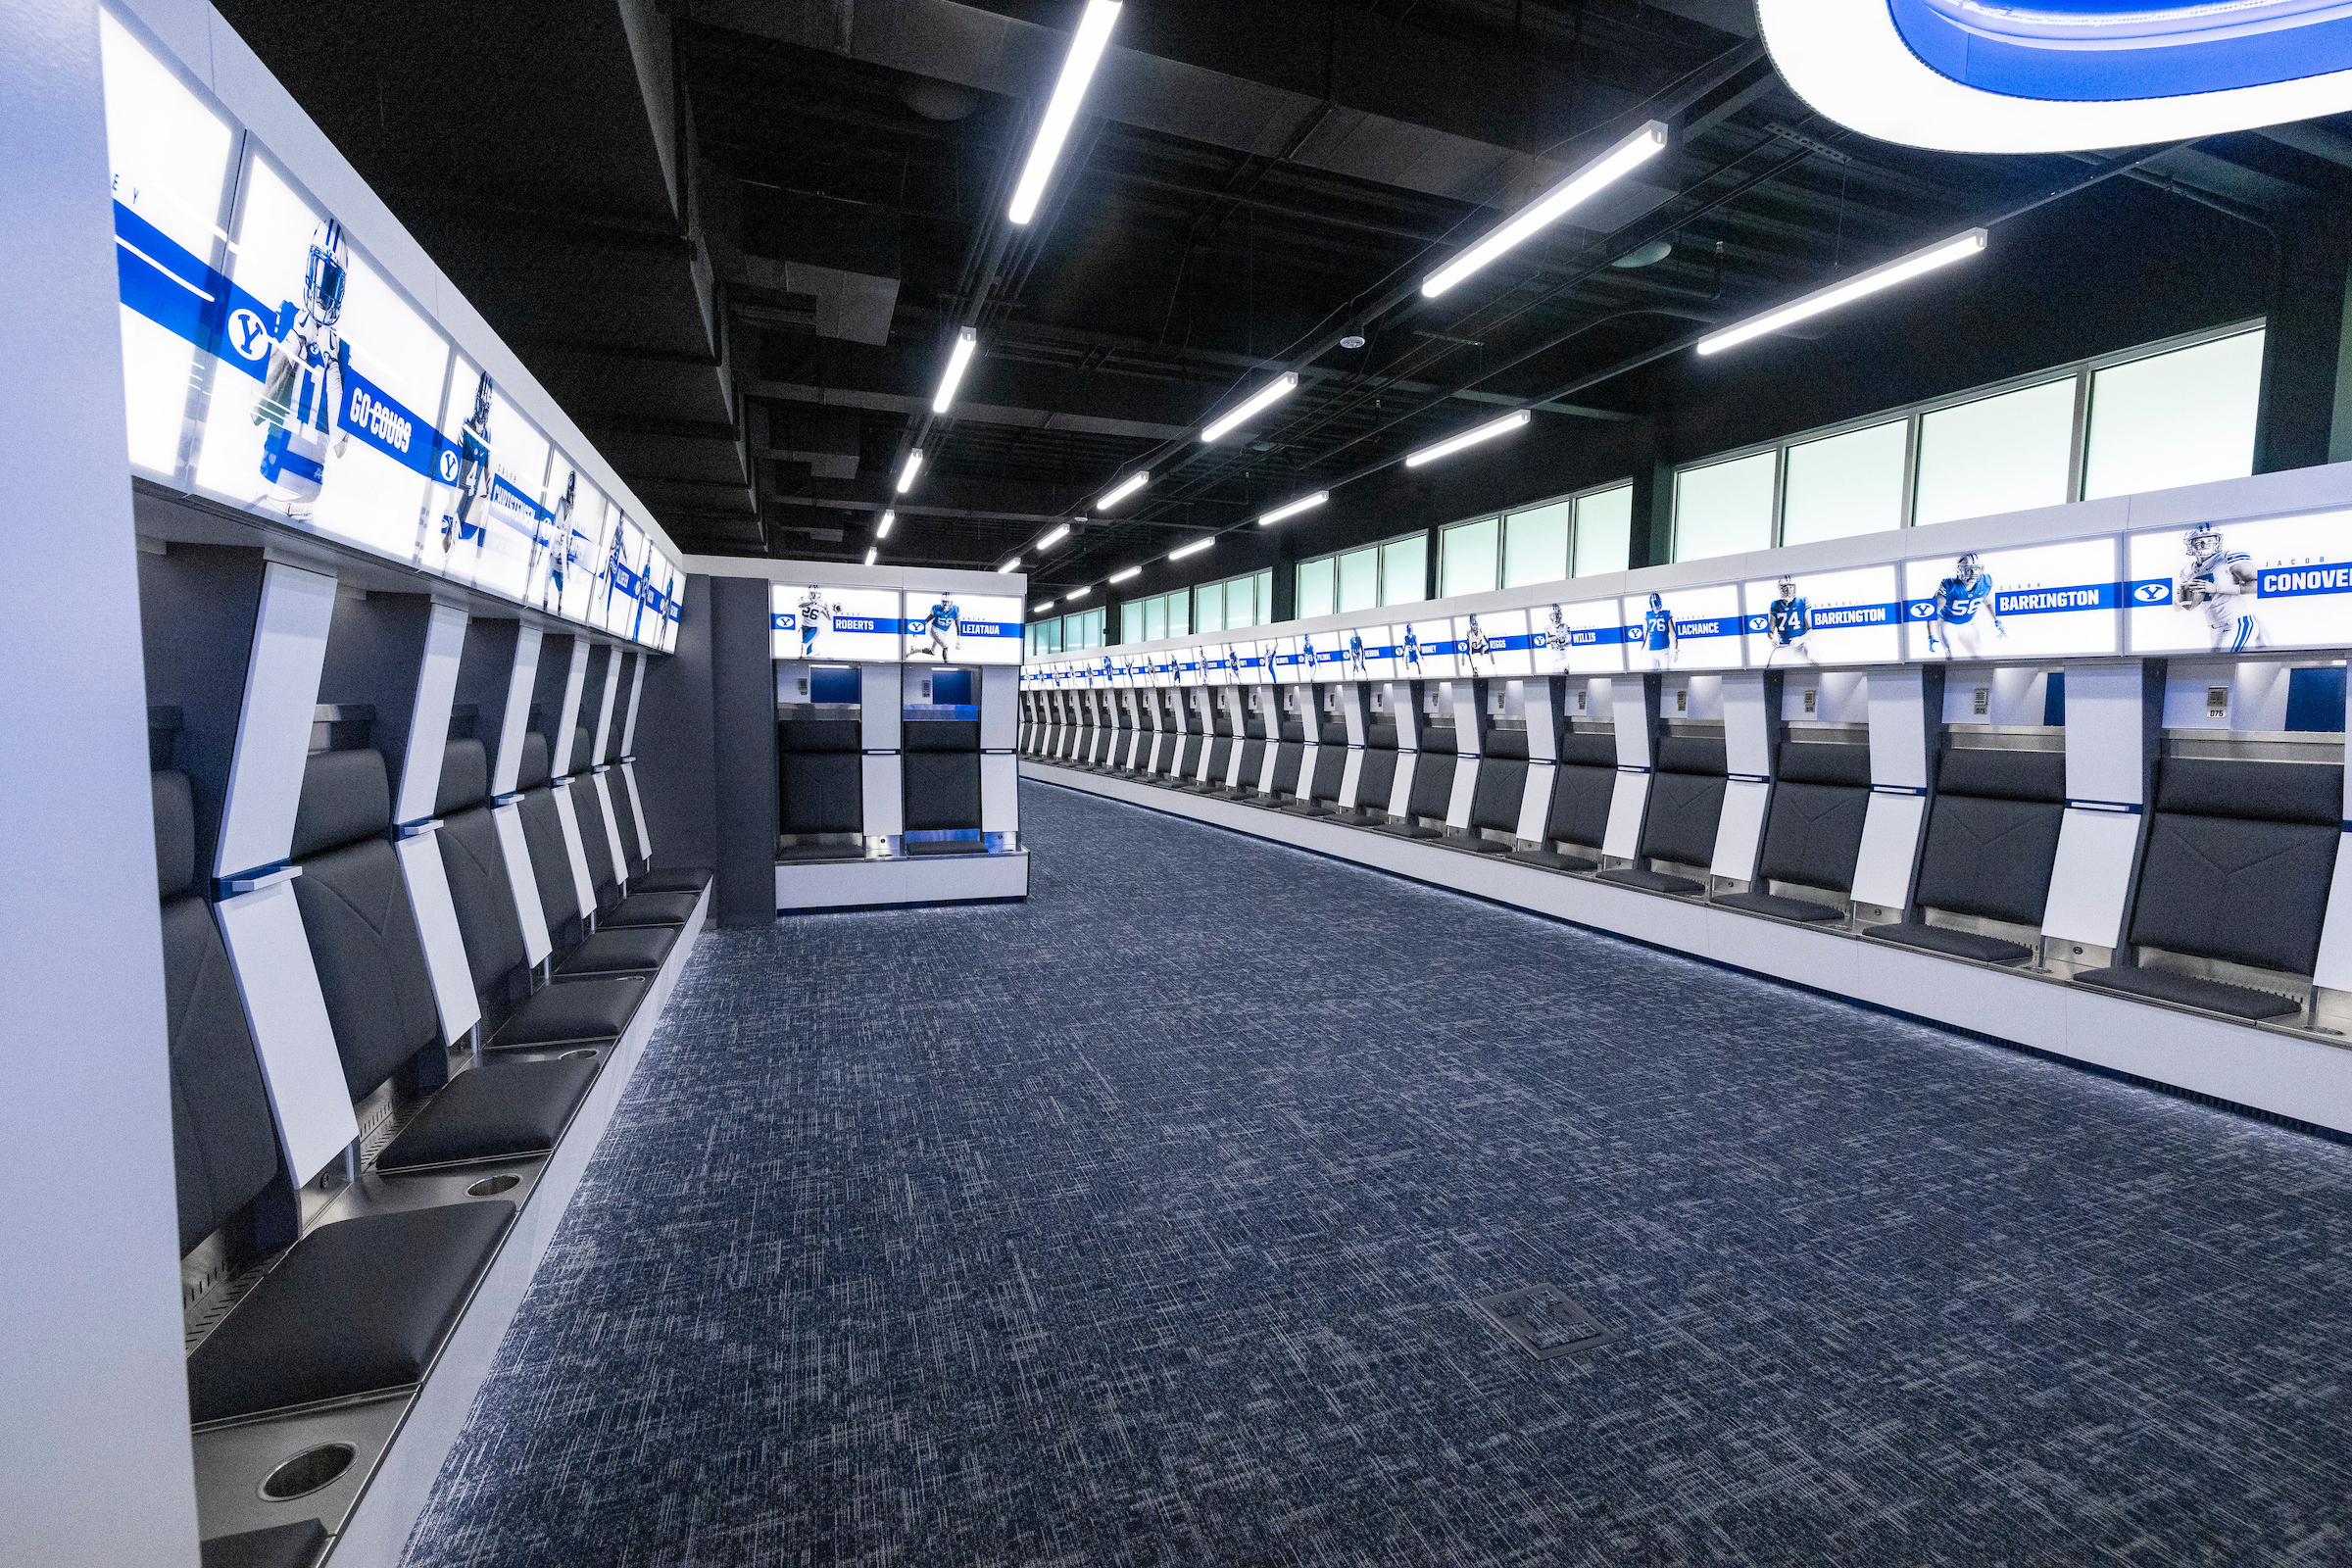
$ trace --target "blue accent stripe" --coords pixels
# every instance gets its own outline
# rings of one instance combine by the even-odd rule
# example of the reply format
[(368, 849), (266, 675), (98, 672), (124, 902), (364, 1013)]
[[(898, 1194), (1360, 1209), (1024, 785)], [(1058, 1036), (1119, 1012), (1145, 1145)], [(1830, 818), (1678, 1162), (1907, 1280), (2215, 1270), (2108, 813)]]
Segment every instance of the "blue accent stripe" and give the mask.
[(1887, 0), (1890, 19), (1903, 43), (1932, 71), (1981, 91), (2023, 99), (2074, 103), (2132, 101), (2255, 87), (2352, 69), (2352, 17), (2313, 13), (2309, 0), (2242, 0), (2234, 6), (2136, 0), (2038, 0), (2034, 5), (1998, 8), (1957, 0)]

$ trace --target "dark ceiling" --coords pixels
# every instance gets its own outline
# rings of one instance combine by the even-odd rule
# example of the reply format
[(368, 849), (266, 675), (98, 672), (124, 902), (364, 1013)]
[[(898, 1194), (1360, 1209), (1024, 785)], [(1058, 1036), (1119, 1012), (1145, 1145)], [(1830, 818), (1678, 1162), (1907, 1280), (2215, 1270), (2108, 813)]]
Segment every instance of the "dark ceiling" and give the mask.
[[(1032, 580), (1076, 586), (1533, 400), (1538, 420), (1618, 423), (1647, 415), (1640, 364), (1699, 330), (2052, 192), (2101, 178), (2132, 181), (2153, 207), (2190, 201), (2245, 219), (2346, 187), (2352, 140), (2325, 124), (2212, 139), (2194, 148), (2018, 159), (1940, 155), (1866, 141), (1815, 117), (1775, 76), (1742, 0), (1130, 0), (1037, 222), (1013, 229), (1004, 208), (1083, 0), (380, 1), (365, 28), (317, 28), (291, 0), (219, 0), (225, 15), (690, 553), (861, 558), (905, 451), (919, 439), (928, 464), (882, 553), (889, 563), (994, 567), (1061, 519), (1080, 524)], [(1667, 155), (1439, 302), (1418, 298), (1422, 273), (1647, 118), (1675, 127)], [(1203, 419), (1282, 368), (1300, 372), (1302, 388), (1240, 439), (1202, 448)], [(927, 406), (956, 323), (977, 319), (982, 348), (952, 416), (932, 422)], [(1155, 482), (1111, 518), (1081, 521), (1093, 497), (1145, 463)], [(1656, 240), (1672, 250), (1647, 267), (1610, 265)]]

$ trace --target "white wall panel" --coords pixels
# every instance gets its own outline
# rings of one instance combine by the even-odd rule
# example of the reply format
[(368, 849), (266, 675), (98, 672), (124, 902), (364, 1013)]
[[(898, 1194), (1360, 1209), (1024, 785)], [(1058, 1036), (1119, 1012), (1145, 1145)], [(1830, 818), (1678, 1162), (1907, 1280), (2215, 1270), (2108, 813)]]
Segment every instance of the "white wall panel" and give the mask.
[(430, 612), (415, 702), (393, 814), (395, 822), (408, 823), (429, 817), (433, 810), (446, 749), (451, 713), (468, 617), (463, 610), (436, 604)]
[(284, 1152), (296, 1182), (308, 1181), (342, 1152), (360, 1132), (291, 879), (225, 900), (216, 907), (249, 1020)]
[(335, 598), (333, 576), (271, 562), (266, 571), (225, 799), (214, 874), (223, 876), (283, 861), (289, 855)]
[(513, 793), (517, 779), (523, 740), (528, 728), (529, 710), (544, 634), (540, 629), (526, 624), (519, 629), (495, 753), (490, 790), (493, 798)]
[(446, 1044), (458, 1043), (480, 1020), (479, 1008), (435, 831), (427, 831), (400, 840), (395, 847), (420, 936)]

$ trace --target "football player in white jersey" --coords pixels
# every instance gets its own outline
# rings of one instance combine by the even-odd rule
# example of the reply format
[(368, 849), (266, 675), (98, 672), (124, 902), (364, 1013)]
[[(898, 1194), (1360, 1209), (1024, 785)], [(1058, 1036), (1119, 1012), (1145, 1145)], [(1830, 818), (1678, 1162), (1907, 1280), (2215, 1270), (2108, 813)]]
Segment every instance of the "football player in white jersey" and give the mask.
[(280, 500), (289, 515), (308, 518), (321, 492), (327, 456), (342, 457), (349, 438), (342, 425), (346, 351), (338, 329), (348, 276), (348, 252), (339, 221), (330, 218), (316, 230), (310, 245), (302, 309), (290, 328), (272, 344), (264, 377), (265, 390), (252, 416), (255, 423), (268, 425), (260, 467), (272, 489), (261, 500)]
[(827, 613), (838, 614), (840, 607), (837, 603), (828, 606), (819, 589), (812, 586), (807, 590), (798, 607), (798, 622), (801, 635), (801, 656), (805, 659), (812, 656), (815, 639)]
[(1549, 609), (1547, 624), (1541, 633), (1542, 645), (1552, 655), (1555, 666), (1566, 668), (1566, 657), (1571, 645), (1569, 629), (1565, 626), (1563, 608), (1555, 603)]
[(2228, 549), (2219, 530), (2199, 526), (2184, 537), (2184, 548), (2189, 560), (2175, 579), (2175, 606), (2181, 611), (2203, 611), (2213, 651), (2238, 653), (2263, 647), (2262, 625), (2252, 608), (2257, 592), (2258, 574), (2246, 553)]
[(1477, 614), (1467, 616), (1466, 632), (1463, 647), (1468, 659), (1470, 671), (1474, 674), (1479, 673), (1479, 661), (1486, 660), (1490, 667), (1495, 662), (1491, 641), (1481, 626)]

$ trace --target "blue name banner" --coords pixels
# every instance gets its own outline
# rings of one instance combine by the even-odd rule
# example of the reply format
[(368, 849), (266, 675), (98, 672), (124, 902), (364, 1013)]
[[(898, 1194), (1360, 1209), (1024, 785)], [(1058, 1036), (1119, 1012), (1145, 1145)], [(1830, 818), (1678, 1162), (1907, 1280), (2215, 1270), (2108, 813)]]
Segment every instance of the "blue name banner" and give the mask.
[(833, 621), (833, 630), (842, 633), (896, 633), (900, 629), (894, 620), (888, 622), (874, 617), (853, 617), (836, 615)]
[[(1812, 608), (1810, 612), (1810, 625), (1813, 630), (1834, 630), (1867, 628), (1897, 625), (1906, 618), (1920, 618), (1906, 615), (1907, 607), (1900, 603), (1859, 605)], [(1769, 614), (1757, 614), (1746, 617), (1746, 630), (1752, 634), (1766, 634), (1771, 630)]]
[(1641, 628), (1619, 627), (1570, 628), (1568, 637), (1570, 648), (1616, 646), (1640, 639)]
[(1738, 635), (1745, 628), (1742, 619), (1737, 615), (1704, 619), (1677, 620), (1674, 624), (1678, 638), (1690, 639)]
[[(1022, 629), (1019, 624), (988, 621), (963, 620), (961, 624), (961, 633), (966, 636), (1016, 638), (1022, 635)], [(915, 630), (921, 622), (909, 622), (909, 631)]]
[[(1998, 619), (2018, 615), (2075, 612), (2117, 609), (2125, 600), (2127, 584), (2110, 582), (2043, 588), (1996, 591), (1991, 611)], [(1905, 618), (1915, 622), (1937, 620), (1936, 603), (1933, 598), (1907, 601), (1904, 607)]]
[(2292, 598), (2352, 593), (2352, 564), (2325, 564), (2288, 567), (2266, 568), (2257, 575), (2257, 598)]

